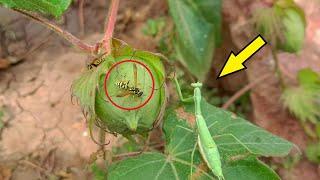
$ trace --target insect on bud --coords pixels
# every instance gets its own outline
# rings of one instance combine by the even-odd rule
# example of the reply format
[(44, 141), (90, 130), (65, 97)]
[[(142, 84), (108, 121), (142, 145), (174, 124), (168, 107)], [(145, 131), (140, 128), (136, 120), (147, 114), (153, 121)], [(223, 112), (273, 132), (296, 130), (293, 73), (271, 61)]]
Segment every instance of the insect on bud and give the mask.
[(141, 134), (143, 135), (150, 131), (156, 125), (158, 120), (161, 119), (164, 109), (166, 97), (165, 91), (166, 87), (164, 81), (164, 68), (161, 62), (160, 58), (148, 52), (136, 52), (134, 56), (126, 56), (118, 57), (109, 69), (106, 69), (106, 74), (100, 77), (99, 84), (99, 91), (97, 91), (95, 102), (95, 112), (100, 120), (105, 124), (109, 131), (121, 134), (125, 136), (129, 136), (133, 134)]

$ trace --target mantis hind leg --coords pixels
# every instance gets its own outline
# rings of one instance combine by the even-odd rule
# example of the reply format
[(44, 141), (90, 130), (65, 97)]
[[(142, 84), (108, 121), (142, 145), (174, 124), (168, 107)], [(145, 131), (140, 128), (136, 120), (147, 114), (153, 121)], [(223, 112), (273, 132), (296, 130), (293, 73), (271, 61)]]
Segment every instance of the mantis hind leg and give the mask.
[(195, 141), (193, 142), (195, 142), (191, 155), (191, 159), (190, 174), (190, 179), (193, 179), (193, 166), (194, 156), (198, 143), (198, 129), (196, 125), (194, 128), (194, 132), (195, 136), (194, 137)]
[(191, 155), (191, 159), (190, 172), (190, 179), (192, 179), (193, 175), (193, 163), (195, 151), (197, 146), (197, 142), (196, 142), (193, 148)]

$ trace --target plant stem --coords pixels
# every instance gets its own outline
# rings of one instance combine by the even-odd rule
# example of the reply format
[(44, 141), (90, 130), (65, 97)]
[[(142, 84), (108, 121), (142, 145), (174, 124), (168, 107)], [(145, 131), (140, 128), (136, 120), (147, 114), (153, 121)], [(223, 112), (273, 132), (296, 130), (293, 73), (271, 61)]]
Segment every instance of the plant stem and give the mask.
[[(12, 9), (17, 12), (18, 12), (27, 17), (41, 24), (55, 32), (64, 38), (72, 44), (77, 47), (81, 50), (87, 53), (93, 54), (95, 55), (99, 53), (100, 44), (101, 44), (100, 42), (98, 42), (94, 45), (90, 45), (82, 41), (67, 31), (64, 30), (58, 26), (46, 19), (38, 15), (24, 10), (18, 9)], [(107, 54), (111, 53), (111, 42), (113, 34), (116, 21), (117, 13), (118, 13), (119, 5), (120, 0), (111, 0), (111, 4), (109, 9), (105, 27), (105, 31), (103, 39), (102, 38), (102, 44), (103, 46)], [(83, 8), (83, 0), (80, 3), (80, 8)], [(80, 19), (81, 23), (81, 27), (84, 19)], [(83, 15), (83, 13), (81, 9), (80, 10), (80, 14)]]
[(98, 53), (97, 52), (97, 45), (90, 45), (86, 43), (85, 43), (78, 38), (73, 35), (67, 31), (66, 31), (54, 24), (48, 20), (36, 14), (31, 13), (23, 10), (17, 9), (12, 9), (17, 12), (18, 12), (27, 17), (32, 19), (50, 29), (58, 34), (64, 38), (72, 44), (77, 47), (81, 50), (87, 53), (94, 54)]
[(273, 58), (275, 62), (275, 71), (279, 79), (281, 90), (284, 90), (286, 86), (285, 85), (284, 79), (283, 78), (282, 73), (279, 67), (279, 62), (280, 64), (276, 50), (272, 47), (271, 50)]
[(125, 153), (113, 156), (113, 158), (118, 159), (120, 159), (124, 157), (128, 157), (140, 155), (142, 152), (143, 151), (139, 151), (137, 152), (133, 152)]
[(104, 36), (102, 42), (103, 45), (107, 53), (110, 53), (111, 51), (111, 40), (113, 35), (116, 19), (118, 11), (119, 5), (119, 1), (121, 0), (111, 0), (111, 4), (108, 13), (108, 15), (105, 26), (105, 31)]
[(84, 30), (85, 26), (84, 21), (84, 1), (86, 0), (79, 0), (79, 5), (78, 12), (79, 20), (80, 32), (81, 36), (84, 36), (84, 32), (85, 34)]
[(100, 146), (100, 150), (103, 154), (103, 159), (106, 160), (105, 145), (105, 141), (106, 133), (104, 129), (103, 128), (99, 128), (99, 141), (100, 145), (98, 146)]
[(223, 103), (222, 109), (227, 109), (237, 100), (248, 91), (255, 86), (260, 83), (266, 80), (266, 79), (270, 78), (271, 74), (267, 74), (263, 76), (252, 82), (251, 82), (238, 91), (230, 98), (229, 99), (224, 105)]

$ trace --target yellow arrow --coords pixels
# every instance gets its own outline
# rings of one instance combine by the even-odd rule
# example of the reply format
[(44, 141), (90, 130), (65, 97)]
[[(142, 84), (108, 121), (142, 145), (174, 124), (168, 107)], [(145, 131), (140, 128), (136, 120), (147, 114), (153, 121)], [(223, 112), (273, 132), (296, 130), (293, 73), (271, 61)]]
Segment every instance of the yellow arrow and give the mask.
[(218, 78), (220, 78), (226, 76), (244, 69), (246, 69), (246, 67), (244, 64), (245, 60), (246, 61), (262, 48), (262, 47), (266, 45), (267, 43), (263, 38), (261, 35), (259, 35), (245, 47), (236, 55), (232, 52), (231, 53), (229, 57), (224, 66), (219, 74)]

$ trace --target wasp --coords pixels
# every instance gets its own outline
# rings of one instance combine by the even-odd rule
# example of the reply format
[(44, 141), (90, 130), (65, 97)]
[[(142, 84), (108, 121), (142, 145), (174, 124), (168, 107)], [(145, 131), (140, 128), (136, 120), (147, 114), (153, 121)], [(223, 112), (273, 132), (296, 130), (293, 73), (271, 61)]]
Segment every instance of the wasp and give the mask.
[(90, 71), (93, 67), (97, 67), (105, 60), (104, 55), (107, 53), (105, 53), (95, 59), (89, 64), (88, 63), (87, 67)]
[(138, 97), (141, 97), (143, 95), (143, 91), (139, 88), (135, 86), (129, 86), (129, 81), (119, 81), (121, 82), (117, 82), (116, 85), (119, 89), (124, 90), (123, 93), (117, 95), (117, 97), (124, 97), (130, 95), (134, 95)]
[(136, 64), (133, 64), (134, 76), (134, 85), (132, 86), (129, 85), (130, 80), (126, 81), (120, 81), (116, 83), (116, 86), (120, 89), (124, 90), (124, 92), (120, 94), (117, 95), (117, 97), (124, 97), (129, 95), (133, 95), (137, 97), (141, 97), (143, 95), (143, 91), (139, 88), (137, 86), (137, 68)]
[(90, 71), (93, 67), (96, 67), (104, 61), (104, 59), (103, 58), (100, 58), (96, 59), (92, 62), (90, 64), (89, 63), (87, 67)]

